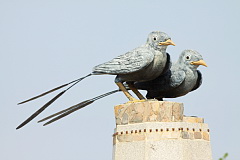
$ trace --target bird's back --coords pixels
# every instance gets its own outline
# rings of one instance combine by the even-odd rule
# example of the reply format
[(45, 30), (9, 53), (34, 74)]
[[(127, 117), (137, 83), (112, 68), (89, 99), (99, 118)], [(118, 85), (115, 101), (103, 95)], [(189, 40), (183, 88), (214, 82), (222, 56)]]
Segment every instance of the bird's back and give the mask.
[(153, 61), (154, 55), (153, 51), (144, 45), (142, 46), (137, 48), (131, 51), (117, 57), (105, 63), (99, 65), (93, 68), (93, 74), (110, 74), (114, 75), (129, 74), (139, 71), (145, 68)]

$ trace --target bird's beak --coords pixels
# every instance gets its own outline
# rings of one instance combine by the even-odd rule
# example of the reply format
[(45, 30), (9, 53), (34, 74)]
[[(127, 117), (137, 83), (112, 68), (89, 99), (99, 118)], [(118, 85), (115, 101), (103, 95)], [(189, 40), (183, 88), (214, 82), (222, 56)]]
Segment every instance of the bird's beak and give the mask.
[(159, 45), (171, 45), (175, 46), (175, 43), (170, 39), (168, 39), (168, 40), (164, 42), (160, 42)]
[(204, 60), (198, 60), (200, 61), (195, 61), (190, 63), (190, 64), (197, 65), (202, 65), (206, 67), (207, 67), (207, 65)]

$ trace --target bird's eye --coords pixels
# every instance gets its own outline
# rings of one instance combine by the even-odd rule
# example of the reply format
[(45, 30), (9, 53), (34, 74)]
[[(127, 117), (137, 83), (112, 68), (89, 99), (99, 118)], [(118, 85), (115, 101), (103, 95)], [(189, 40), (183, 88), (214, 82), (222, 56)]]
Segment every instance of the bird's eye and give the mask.
[(153, 40), (156, 41), (157, 39), (157, 37), (153, 37)]
[(190, 60), (190, 56), (189, 55), (185, 57), (187, 58), (185, 59)]

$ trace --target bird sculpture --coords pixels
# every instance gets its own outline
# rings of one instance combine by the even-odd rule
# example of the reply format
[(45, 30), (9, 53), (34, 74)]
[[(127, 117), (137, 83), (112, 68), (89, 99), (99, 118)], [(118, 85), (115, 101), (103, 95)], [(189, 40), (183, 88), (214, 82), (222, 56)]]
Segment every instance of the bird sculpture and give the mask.
[(203, 60), (202, 56), (196, 51), (192, 50), (184, 50), (181, 54), (178, 60), (175, 64), (173, 64), (169, 71), (168, 71), (163, 75), (153, 80), (146, 82), (137, 82), (134, 84), (136, 88), (144, 90), (147, 90), (147, 96), (146, 94), (147, 99), (157, 99), (161, 101), (165, 98), (174, 98), (179, 97), (185, 95), (190, 92), (199, 88), (202, 82), (202, 77), (201, 73), (197, 68), (201, 65), (208, 67), (207, 66), (207, 65)]
[[(168, 70), (162, 75), (153, 80), (144, 82), (135, 82), (134, 85), (137, 89), (146, 90), (148, 95), (146, 95), (147, 99), (156, 99), (161, 101), (165, 98), (174, 98), (182, 96), (186, 94), (199, 88), (202, 82), (202, 77), (201, 73), (198, 69), (199, 65), (208, 66), (203, 60), (202, 56), (196, 51), (192, 50), (184, 50), (181, 54), (177, 62), (172, 65), (169, 70)], [(99, 99), (117, 92), (120, 90), (115, 90), (110, 92), (109, 92), (88, 100), (82, 102), (78, 104), (66, 109), (45, 118), (38, 122), (42, 122), (52, 118), (52, 119), (43, 125), (47, 125), (64, 117), (90, 104)], [(169, 61), (168, 63), (170, 63), (170, 59)]]
[(123, 81), (127, 83), (129, 88), (135, 93), (140, 100), (144, 100), (145, 99), (137, 89), (132, 85), (136, 82), (142, 82), (152, 80), (156, 78), (162, 74), (166, 71), (166, 65), (168, 54), (167, 56), (166, 50), (168, 45), (175, 45), (171, 39), (166, 33), (158, 31), (154, 31), (148, 35), (147, 42), (143, 45), (113, 59), (112, 60), (94, 67), (92, 73), (73, 81), (55, 88), (51, 90), (27, 100), (19, 103), (22, 104), (43, 96), (47, 94), (67, 86), (71, 84), (68, 88), (61, 92), (53, 98), (21, 124), (16, 128), (19, 129), (25, 125), (38, 115), (50, 105), (67, 91), (79, 82), (87, 77), (94, 75), (104, 75), (102, 74), (116, 75), (115, 82), (119, 88), (126, 96), (130, 101), (128, 102), (135, 102), (139, 101), (131, 95), (123, 84)]

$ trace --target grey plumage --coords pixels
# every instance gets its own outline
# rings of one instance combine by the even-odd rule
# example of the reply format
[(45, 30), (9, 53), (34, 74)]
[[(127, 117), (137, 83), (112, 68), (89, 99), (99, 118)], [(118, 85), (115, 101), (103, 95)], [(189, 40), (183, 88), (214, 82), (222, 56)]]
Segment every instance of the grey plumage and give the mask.
[(162, 74), (165, 68), (167, 57), (166, 49), (168, 45), (175, 45), (167, 34), (163, 32), (153, 32), (149, 34), (148, 39), (146, 44), (135, 49), (108, 62), (99, 65), (93, 68), (93, 74), (112, 74), (117, 75), (115, 82), (117, 85), (123, 92), (129, 100), (134, 102), (139, 101), (133, 97), (127, 90), (123, 84), (123, 82), (127, 82), (129, 87), (137, 96), (141, 100), (145, 99), (139, 91), (134, 87), (133, 82), (142, 82), (152, 80), (156, 78)]
[(130, 84), (137, 82), (146, 81), (154, 79), (164, 72), (167, 59), (166, 49), (168, 45), (175, 45), (171, 40), (171, 39), (166, 33), (157, 31), (155, 32), (151, 32), (148, 37), (146, 44), (141, 46), (114, 59), (108, 62), (99, 65), (93, 68), (93, 72), (86, 76), (60, 86), (53, 89), (44, 93), (19, 103), (22, 104), (33, 100), (43, 96), (57, 90), (67, 86), (71, 84), (71, 86), (61, 92), (53, 98), (21, 124), (16, 128), (18, 129), (22, 127), (28, 123), (34, 118), (60, 97), (68, 90), (78, 83), (82, 80), (92, 75), (99, 75), (106, 74), (117, 75), (115, 82), (127, 97), (131, 101), (136, 101), (136, 99), (131, 96), (122, 83), (127, 82), (130, 88), (141, 100), (145, 98), (138, 92), (139, 91)]
[(148, 91), (146, 96), (149, 100), (155, 98), (159, 100), (162, 100), (162, 98), (174, 98), (179, 97), (185, 95), (190, 92), (197, 89), (201, 85), (202, 81), (202, 77), (201, 72), (197, 70), (198, 66), (201, 65), (205, 65), (206, 67), (206, 64), (203, 60), (201, 55), (196, 51), (192, 50), (184, 50), (181, 54), (177, 62), (173, 64), (169, 71), (167, 71), (164, 75), (157, 78), (151, 81), (145, 82), (138, 82), (134, 84), (136, 88), (146, 90)]
[[(191, 50), (184, 50), (181, 54), (177, 62), (171, 66), (170, 56), (167, 63), (170, 68), (164, 74), (153, 80), (144, 82), (137, 82), (134, 84), (137, 89), (147, 90), (147, 99), (154, 99), (163, 100), (163, 98), (174, 98), (179, 97), (185, 95), (190, 92), (199, 88), (202, 82), (202, 76), (199, 70), (197, 70), (198, 66), (201, 65), (207, 66), (203, 60), (201, 55), (197, 51)], [(79, 104), (64, 110), (65, 111), (54, 115), (55, 119), (52, 115), (44, 119), (45, 120), (50, 119), (48, 118), (53, 118), (53, 119), (43, 125), (49, 124), (66, 116), (73, 112), (90, 104), (99, 99), (114, 93), (119, 90), (115, 90), (85, 101)]]
[(93, 68), (93, 74), (110, 74), (117, 75), (115, 82), (134, 81), (145, 81), (154, 79), (160, 75), (161, 75), (166, 64), (167, 58), (166, 50), (167, 46), (168, 45), (160, 45), (158, 44), (166, 41), (171, 39), (170, 38), (166, 33), (162, 32), (153, 32), (149, 34), (148, 39), (146, 44), (139, 47), (123, 55), (119, 56), (108, 62), (99, 65)]

